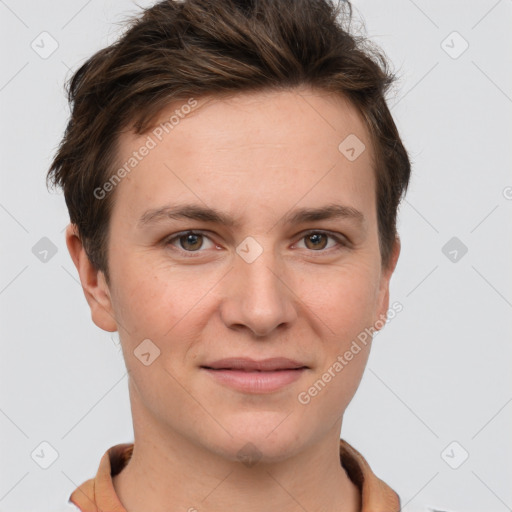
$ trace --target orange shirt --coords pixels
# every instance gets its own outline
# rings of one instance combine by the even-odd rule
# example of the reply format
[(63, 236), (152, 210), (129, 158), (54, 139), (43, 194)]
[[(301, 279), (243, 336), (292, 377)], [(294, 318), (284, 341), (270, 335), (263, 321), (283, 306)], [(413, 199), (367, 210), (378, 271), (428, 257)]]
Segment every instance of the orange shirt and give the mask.
[[(119, 473), (126, 465), (131, 457), (133, 449), (133, 443), (113, 445), (102, 457), (96, 476), (80, 485), (70, 496), (69, 502), (74, 504), (83, 512), (127, 512), (117, 496), (113, 485), (112, 477)], [(362, 455), (345, 441), (340, 438), (340, 461), (349, 477), (360, 490), (362, 501), (362, 507), (361, 512), (397, 512), (401, 509), (399, 496), (386, 484), (375, 475)]]

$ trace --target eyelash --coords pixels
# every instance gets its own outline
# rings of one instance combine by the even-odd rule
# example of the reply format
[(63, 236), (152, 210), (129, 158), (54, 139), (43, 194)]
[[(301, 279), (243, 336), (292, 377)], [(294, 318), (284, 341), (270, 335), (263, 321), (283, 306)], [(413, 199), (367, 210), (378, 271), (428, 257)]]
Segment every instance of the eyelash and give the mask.
[[(324, 254), (332, 250), (338, 251), (349, 246), (348, 241), (342, 237), (331, 232), (322, 230), (311, 230), (304, 233), (299, 239), (300, 241), (313, 234), (322, 234), (336, 241), (338, 245), (337, 247), (332, 247), (327, 249), (313, 250), (308, 251), (312, 253), (318, 252), (316, 253)], [(166, 246), (172, 245), (172, 242), (178, 240), (182, 237), (188, 235), (201, 235), (209, 239), (212, 243), (216, 244), (206, 233), (202, 231), (189, 230), (175, 234), (170, 237), (165, 239), (163, 243)], [(200, 249), (193, 251), (187, 251), (183, 249), (175, 247), (173, 248), (186, 255), (185, 257), (195, 258), (199, 256), (204, 251)]]

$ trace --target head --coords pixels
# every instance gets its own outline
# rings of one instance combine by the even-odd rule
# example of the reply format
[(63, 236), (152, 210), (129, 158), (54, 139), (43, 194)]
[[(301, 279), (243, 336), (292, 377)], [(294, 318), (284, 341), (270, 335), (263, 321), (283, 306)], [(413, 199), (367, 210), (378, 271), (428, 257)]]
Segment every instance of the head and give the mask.
[[(365, 329), (382, 324), (389, 306), (389, 282), (399, 254), (396, 220), (398, 205), (408, 183), (411, 166), (384, 98), (393, 79), (382, 53), (349, 32), (350, 3), (331, 4), (328, 0), (187, 1), (162, 1), (132, 20), (126, 32), (117, 42), (93, 55), (74, 75), (69, 84), (71, 119), (48, 175), (49, 182), (63, 188), (71, 222), (65, 235), (96, 325), (107, 331), (118, 331), (129, 375), (136, 436), (138, 416), (161, 432), (169, 431), (232, 459), (248, 441), (270, 459), (286, 456), (317, 440), (338, 424), (359, 384), (372, 340), (351, 347)], [(208, 368), (213, 362), (230, 357), (258, 360), (284, 356), (306, 367), (286, 386), (262, 393), (242, 391), (220, 381)], [(350, 360), (339, 358), (352, 350)]]

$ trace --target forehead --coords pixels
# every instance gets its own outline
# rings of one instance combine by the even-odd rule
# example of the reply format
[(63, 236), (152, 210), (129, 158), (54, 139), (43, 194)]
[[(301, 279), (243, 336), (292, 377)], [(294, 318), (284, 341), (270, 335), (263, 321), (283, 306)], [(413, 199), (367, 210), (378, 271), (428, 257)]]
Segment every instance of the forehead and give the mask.
[(115, 191), (114, 211), (121, 209), (133, 219), (149, 206), (161, 206), (182, 201), (215, 206), (234, 213), (248, 210), (250, 205), (257, 204), (267, 212), (282, 213), (283, 208), (290, 208), (299, 201), (308, 206), (344, 201), (347, 207), (369, 208), (374, 201), (373, 149), (361, 115), (345, 97), (307, 89), (298, 90), (245, 93), (226, 97), (209, 97), (185, 100), (168, 106), (160, 114), (149, 131), (142, 135), (126, 132), (118, 140), (117, 165), (127, 170)]

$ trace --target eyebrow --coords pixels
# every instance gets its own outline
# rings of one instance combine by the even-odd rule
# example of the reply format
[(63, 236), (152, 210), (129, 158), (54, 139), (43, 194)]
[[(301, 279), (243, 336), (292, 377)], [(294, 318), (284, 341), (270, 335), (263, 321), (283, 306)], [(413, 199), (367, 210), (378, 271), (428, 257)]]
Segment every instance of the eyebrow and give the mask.
[[(185, 219), (195, 220), (204, 222), (221, 224), (230, 227), (236, 227), (240, 224), (234, 218), (216, 209), (199, 205), (189, 204), (168, 206), (147, 210), (138, 220), (137, 227), (142, 228), (159, 223), (165, 220), (172, 219), (178, 220)], [(364, 215), (358, 210), (352, 207), (338, 204), (331, 204), (322, 207), (314, 208), (302, 208), (294, 210), (285, 214), (279, 222), (286, 224), (293, 225), (322, 220), (341, 219), (347, 219), (352, 221), (359, 225), (364, 223), (365, 219)]]

